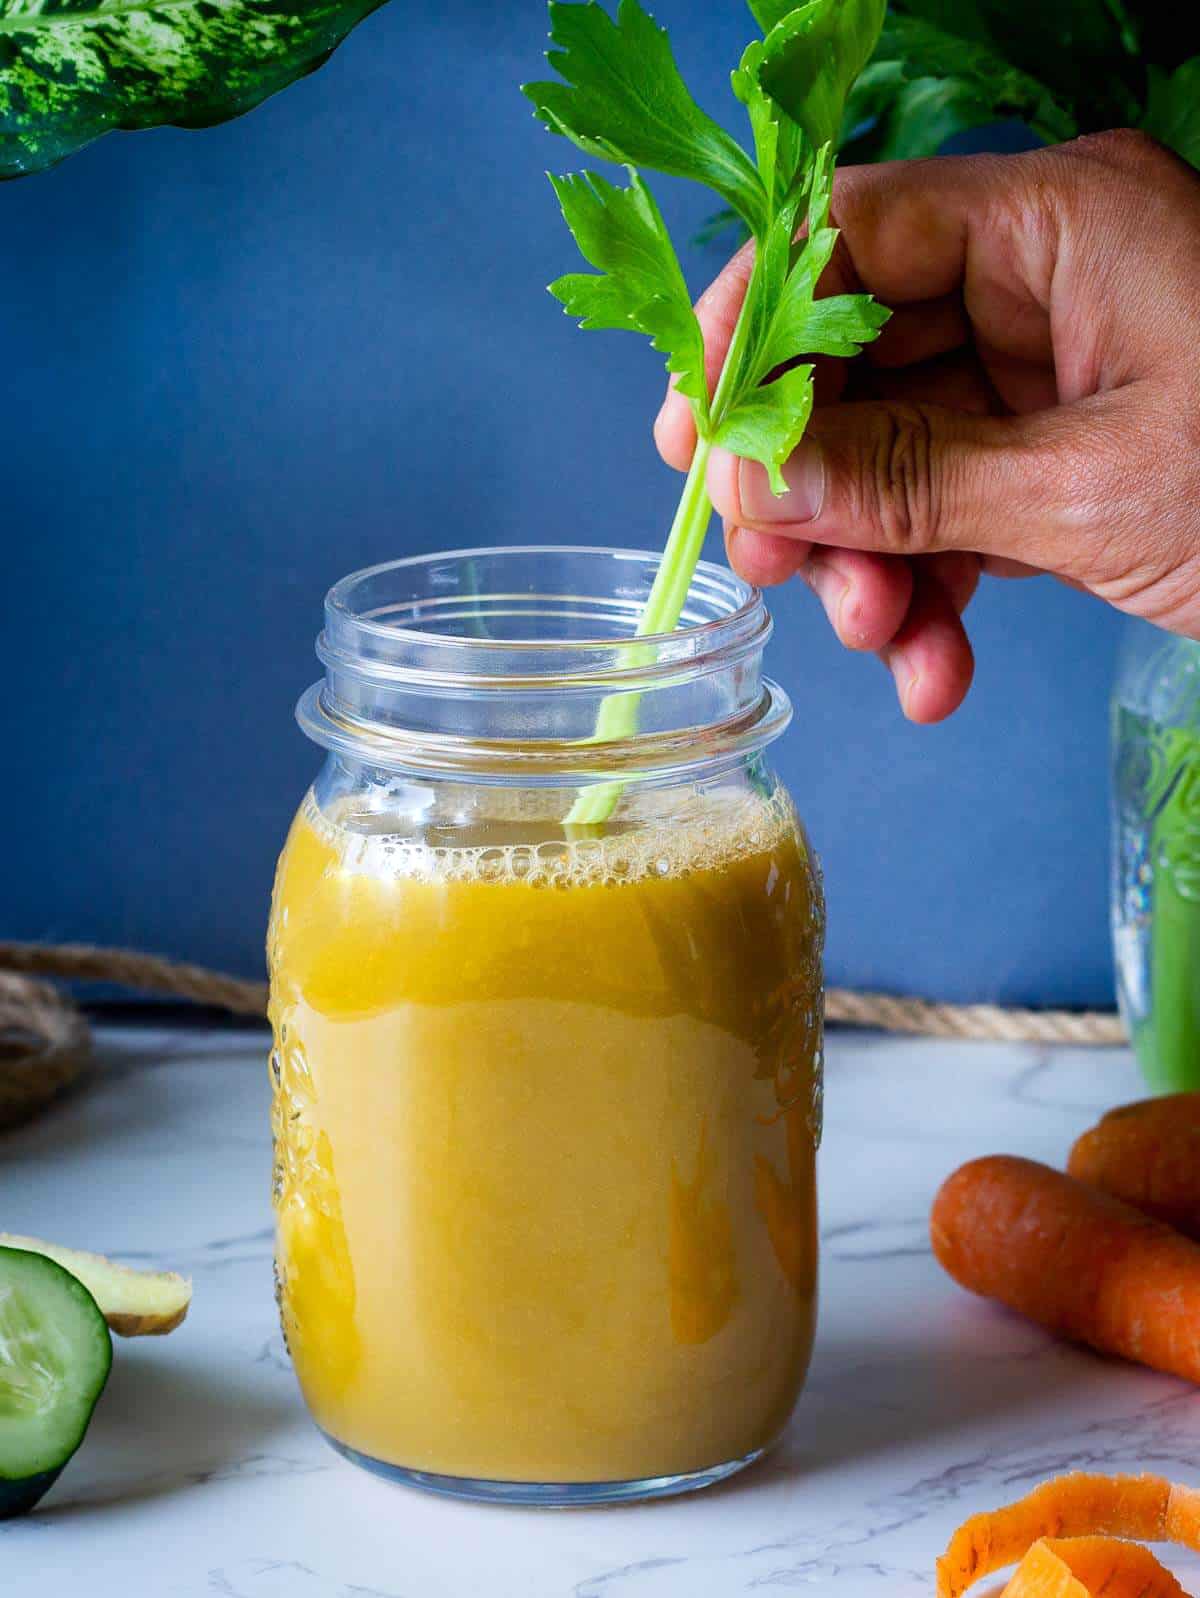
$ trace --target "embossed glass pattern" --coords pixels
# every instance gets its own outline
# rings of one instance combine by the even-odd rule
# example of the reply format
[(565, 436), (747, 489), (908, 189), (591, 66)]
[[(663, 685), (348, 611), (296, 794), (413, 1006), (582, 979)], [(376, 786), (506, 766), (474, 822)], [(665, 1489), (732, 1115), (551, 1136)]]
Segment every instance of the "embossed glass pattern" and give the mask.
[[(285, 1335), (307, 1402), (321, 1428), (347, 1456), (389, 1476), (465, 1496), (538, 1503), (585, 1502), (679, 1491), (721, 1478), (770, 1446), (791, 1413), (808, 1366), (816, 1304), (815, 1158), (821, 1121), (823, 904), (818, 868), (791, 802), (764, 761), (764, 745), (787, 724), (787, 699), (759, 671), (769, 625), (760, 595), (717, 567), (702, 565), (680, 633), (629, 645), (656, 561), (616, 551), (474, 551), (360, 573), (332, 590), (320, 650), (328, 676), (300, 702), (301, 724), (331, 752), (280, 857), (269, 936), (278, 1297)], [(639, 694), (639, 732), (612, 745), (591, 740), (598, 705), (614, 690)], [(563, 825), (578, 784), (620, 781), (615, 816), (599, 828)]]
[(1113, 788), (1112, 902), (1114, 947), (1120, 1007), (1146, 1080), (1157, 1092), (1200, 1088), (1200, 644), (1169, 636), (1141, 621), (1127, 623), (1112, 712)]

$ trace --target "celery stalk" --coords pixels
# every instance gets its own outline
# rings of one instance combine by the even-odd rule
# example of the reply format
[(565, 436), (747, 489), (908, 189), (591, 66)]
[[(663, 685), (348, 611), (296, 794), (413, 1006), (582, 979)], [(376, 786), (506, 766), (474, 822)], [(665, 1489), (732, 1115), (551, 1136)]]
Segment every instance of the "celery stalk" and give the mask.
[[(745, 308), (752, 303), (759, 265), (757, 259), (739, 317), (734, 329), (711, 406), (710, 436), (699, 437), (671, 526), (661, 562), (637, 628), (637, 637), (655, 636), (673, 631), (680, 621), (713, 512), (706, 484), (706, 470), (712, 447), (711, 436), (722, 421), (743, 353), (749, 321)], [(608, 781), (581, 789), (565, 819), (565, 826), (600, 825), (610, 819), (625, 788), (623, 781)], [(631, 736), (637, 731), (641, 694), (629, 692), (608, 696), (601, 705), (592, 741), (600, 743)], [(632, 666), (646, 663), (648, 651), (629, 645), (622, 655), (622, 663)]]
[[(712, 445), (701, 439), (696, 448), (660, 565), (637, 629), (637, 636), (645, 637), (672, 631), (679, 621), (713, 511), (705, 484), (705, 470)], [(632, 736), (637, 730), (641, 694), (635, 691), (610, 695), (601, 703), (592, 742), (601, 743)], [(621, 781), (608, 781), (581, 789), (565, 819), (566, 826), (599, 825), (611, 818), (625, 786)], [(622, 664), (631, 667), (647, 663), (648, 647), (626, 646), (621, 655)]]
[[(817, 300), (818, 285), (832, 255), (838, 231), (829, 224), (833, 155), (849, 94), (881, 34), (887, 0), (812, 0), (752, 10), (764, 33), (747, 44), (729, 82), (748, 119), (752, 153), (698, 105), (680, 74), (667, 34), (637, 0), (621, 0), (614, 16), (601, 5), (550, 0), (552, 77), (523, 85), (540, 122), (593, 158), (624, 167), (629, 181), (623, 188), (594, 170), (551, 177), (556, 198), (590, 272), (568, 272), (549, 285), (550, 292), (582, 327), (633, 331), (648, 336), (692, 408), (698, 442), (663, 557), (635, 638), (671, 632), (679, 623), (712, 513), (704, 479), (709, 453), (716, 443), (763, 466), (775, 494), (786, 491), (782, 468), (804, 432), (813, 405), (812, 361), (813, 356), (851, 357), (878, 335), (889, 313), (867, 294), (844, 293)], [(717, 194), (745, 223), (756, 244), (753, 268), (716, 391), (709, 399), (703, 331), (661, 210), (641, 175), (642, 167), (698, 182)], [(591, 743), (628, 737), (637, 731), (640, 695), (635, 689), (604, 699)], [(565, 820), (570, 826), (603, 824), (612, 815), (625, 783), (611, 780), (583, 789)], [(652, 654), (634, 641), (617, 652), (621, 666), (635, 668)]]

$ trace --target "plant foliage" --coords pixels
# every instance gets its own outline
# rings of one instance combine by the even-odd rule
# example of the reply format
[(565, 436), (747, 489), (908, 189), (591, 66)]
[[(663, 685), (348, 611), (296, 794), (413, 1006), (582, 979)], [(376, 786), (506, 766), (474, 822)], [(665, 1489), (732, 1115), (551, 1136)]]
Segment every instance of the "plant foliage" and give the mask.
[[(748, 45), (731, 77), (732, 89), (750, 125), (745, 149), (696, 103), (682, 78), (665, 30), (634, 0), (621, 0), (615, 18), (597, 4), (550, 3), (551, 65), (558, 77), (524, 86), (541, 122), (587, 154), (626, 168), (625, 187), (594, 171), (552, 179), (567, 224), (592, 272), (570, 272), (551, 285), (551, 292), (584, 328), (619, 328), (648, 335), (692, 406), (698, 444), (639, 633), (667, 633), (678, 623), (712, 512), (704, 484), (705, 460), (715, 444), (762, 463), (776, 492), (784, 492), (783, 466), (804, 432), (813, 404), (812, 355), (851, 356), (877, 335), (888, 313), (866, 294), (816, 295), (838, 235), (829, 222), (833, 151), (854, 82), (872, 54), (884, 19), (885, 0), (815, 0), (793, 7), (759, 0), (752, 10), (765, 33)], [(754, 265), (720, 376), (710, 394), (703, 338), (676, 252), (641, 168), (693, 180), (717, 195), (756, 241)], [(620, 737), (636, 728), (636, 695), (610, 698), (602, 712), (596, 738)], [(604, 821), (621, 789), (609, 783), (580, 797), (569, 819), (573, 823)]]
[(131, 0), (0, 0), (0, 177), (28, 176), (55, 164), (112, 129), (144, 129), (164, 124), (196, 128), (219, 123), (248, 111), (275, 92), (320, 66), (352, 28), (384, 0), (326, 0), (300, 6), (271, 0), (161, 0), (150, 5)]
[(1047, 143), (1118, 126), (1142, 127), (1200, 167), (1200, 6), (1168, 6), (1158, 0), (942, 0), (893, 0), (871, 63), (850, 98), (843, 131), (847, 156), (860, 161), (935, 154), (951, 135), (1000, 120), (1019, 119)]

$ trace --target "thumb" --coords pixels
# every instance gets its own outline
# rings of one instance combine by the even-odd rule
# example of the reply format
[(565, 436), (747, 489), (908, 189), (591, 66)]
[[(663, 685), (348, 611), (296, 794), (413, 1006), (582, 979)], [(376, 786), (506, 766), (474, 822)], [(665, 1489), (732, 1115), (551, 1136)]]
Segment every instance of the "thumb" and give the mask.
[(1022, 417), (994, 418), (915, 403), (846, 403), (816, 408), (806, 436), (783, 469), (789, 491), (776, 498), (761, 466), (714, 448), (707, 473), (710, 498), (727, 523), (823, 544), (912, 557), (952, 549), (1008, 557), (1067, 576), (1083, 576), (1087, 501), (1099, 510), (1113, 481), (1106, 439), (1113, 435), (1111, 423), (1083, 413), (1104, 407), (1102, 398)]

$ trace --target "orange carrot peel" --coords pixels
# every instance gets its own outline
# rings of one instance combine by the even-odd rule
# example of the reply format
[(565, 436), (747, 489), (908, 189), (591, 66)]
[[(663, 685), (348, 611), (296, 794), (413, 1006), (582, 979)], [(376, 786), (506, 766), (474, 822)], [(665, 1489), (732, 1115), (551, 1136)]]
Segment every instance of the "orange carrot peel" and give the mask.
[(1173, 1542), (1200, 1552), (1200, 1492), (1151, 1476), (1107, 1476), (1075, 1473), (1046, 1482), (1016, 1503), (996, 1511), (974, 1515), (957, 1530), (937, 1565), (937, 1598), (960, 1598), (974, 1583), (1009, 1565), (1019, 1564), (1002, 1598), (1180, 1598), (1188, 1597), (1178, 1582), (1140, 1542)]
[(1189, 1597), (1174, 1576), (1142, 1545), (1107, 1537), (1067, 1539), (1043, 1539), (1031, 1546), (1000, 1598), (1183, 1598)]

